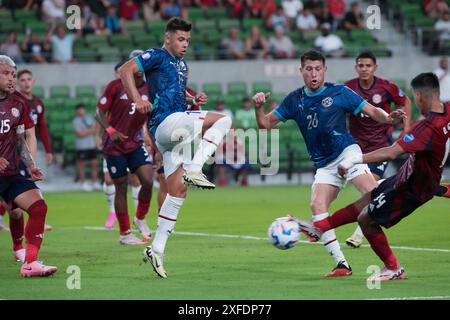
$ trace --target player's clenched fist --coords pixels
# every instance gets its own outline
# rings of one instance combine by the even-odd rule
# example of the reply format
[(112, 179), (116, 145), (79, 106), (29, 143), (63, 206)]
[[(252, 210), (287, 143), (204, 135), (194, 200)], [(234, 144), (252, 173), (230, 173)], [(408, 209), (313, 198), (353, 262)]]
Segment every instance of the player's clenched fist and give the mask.
[(262, 106), (267, 100), (268, 98), (271, 94), (270, 92), (265, 93), (261, 92), (257, 92), (253, 97), (253, 102), (255, 107), (258, 108)]
[(405, 111), (404, 111), (401, 109), (397, 109), (390, 113), (388, 118), (390, 123), (394, 125), (399, 123), (401, 122), (407, 117)]
[(199, 105), (201, 106), (206, 105), (207, 101), (207, 95), (204, 93), (202, 92), (198, 94), (195, 97), (194, 101), (194, 105)]
[(152, 104), (147, 100), (141, 100), (136, 102), (136, 108), (139, 112), (143, 113), (147, 113), (151, 110), (152, 106)]
[(9, 163), (5, 158), (1, 157), (0, 158), (0, 172), (4, 171), (7, 167), (8, 167)]

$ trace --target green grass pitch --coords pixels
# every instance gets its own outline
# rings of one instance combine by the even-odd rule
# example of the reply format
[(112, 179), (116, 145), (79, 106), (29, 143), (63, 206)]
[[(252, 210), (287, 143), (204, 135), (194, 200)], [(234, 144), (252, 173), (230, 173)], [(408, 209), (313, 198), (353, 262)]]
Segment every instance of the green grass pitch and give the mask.
[[(149, 265), (142, 262), (142, 246), (119, 246), (117, 231), (85, 229), (86, 226), (102, 227), (108, 211), (103, 193), (50, 193), (45, 195), (49, 207), (47, 222), (54, 226), (54, 230), (46, 233), (40, 257), (45, 262), (59, 266), (58, 272), (53, 277), (24, 279), (19, 276), (20, 265), (12, 258), (10, 233), (0, 232), (0, 299), (248, 299), (364, 299), (430, 297), (450, 298), (450, 203), (448, 199), (435, 198), (392, 229), (387, 231), (391, 246), (398, 247), (394, 251), (408, 274), (409, 280), (383, 283), (380, 289), (367, 289), (368, 266), (382, 264), (367, 245), (359, 249), (342, 248), (354, 271), (353, 276), (339, 279), (326, 279), (322, 276), (335, 265), (321, 245), (301, 243), (292, 249), (283, 251), (272, 247), (266, 239), (268, 226), (274, 218), (288, 214), (309, 218), (309, 186), (284, 186), (278, 187), (223, 188), (214, 191), (190, 190), (177, 222), (175, 233), (170, 238), (167, 246), (165, 265), (169, 278), (159, 279)], [(359, 197), (353, 187), (347, 187), (331, 207), (331, 213)], [(81, 289), (68, 289), (67, 284), (71, 279), (67, 270), (70, 265), (79, 266)], [(337, 229), (338, 239), (342, 242), (354, 231), (355, 224)], [(155, 199), (147, 219), (152, 230), (156, 227)], [(251, 236), (265, 239), (222, 237), (212, 235), (228, 235)], [(442, 249), (425, 251), (420, 248)], [(129, 208), (133, 207), (129, 200)]]

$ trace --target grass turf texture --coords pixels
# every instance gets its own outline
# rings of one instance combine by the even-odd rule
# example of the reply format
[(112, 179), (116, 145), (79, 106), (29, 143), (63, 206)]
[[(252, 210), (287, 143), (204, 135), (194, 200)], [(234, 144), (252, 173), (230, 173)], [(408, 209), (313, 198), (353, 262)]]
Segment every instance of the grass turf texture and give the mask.
[[(431, 252), (393, 249), (409, 276), (408, 280), (382, 283), (381, 289), (368, 290), (366, 283), (368, 265), (382, 265), (369, 247), (354, 249), (342, 246), (354, 272), (353, 276), (339, 279), (327, 279), (322, 276), (334, 267), (334, 263), (322, 246), (302, 243), (292, 249), (283, 251), (272, 247), (267, 240), (223, 238), (174, 234), (169, 239), (165, 264), (169, 278), (161, 279), (154, 274), (150, 265), (142, 262), (143, 246), (122, 246), (118, 244), (118, 231), (86, 230), (84, 226), (102, 226), (108, 212), (103, 193), (54, 193), (45, 195), (49, 208), (46, 222), (54, 226), (54, 231), (46, 233), (40, 257), (44, 262), (58, 266), (58, 271), (53, 277), (24, 279), (19, 276), (20, 264), (13, 260), (9, 233), (0, 232), (0, 299), (251, 299), (359, 299), (443, 296), (450, 296), (450, 252)], [(175, 231), (267, 237), (267, 229), (272, 220), (289, 213), (308, 219), (310, 187), (304, 186), (282, 187), (221, 188), (214, 191), (191, 190), (179, 216)], [(449, 216), (450, 203), (448, 199), (435, 198), (392, 229), (387, 231), (391, 246), (450, 249)], [(78, 265), (81, 271), (81, 290), (69, 290), (66, 285), (70, 275), (66, 271), (69, 265)], [(347, 187), (332, 206), (330, 213), (346, 205), (359, 196), (353, 187)], [(337, 230), (338, 239), (342, 242), (354, 231), (355, 223)], [(156, 229), (156, 199), (147, 218), (150, 228)], [(128, 207), (133, 208), (130, 198)]]

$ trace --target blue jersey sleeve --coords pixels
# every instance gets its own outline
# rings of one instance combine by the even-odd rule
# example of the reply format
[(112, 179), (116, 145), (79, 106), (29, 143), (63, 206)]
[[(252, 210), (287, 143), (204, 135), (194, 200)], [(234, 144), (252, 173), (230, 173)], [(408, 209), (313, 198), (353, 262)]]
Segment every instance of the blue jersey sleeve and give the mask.
[(149, 49), (140, 55), (134, 58), (134, 59), (138, 66), (140, 72), (144, 72), (152, 69), (159, 65), (162, 61), (162, 59), (163, 55), (157, 50), (153, 49)]
[(344, 110), (348, 112), (352, 112), (355, 115), (357, 115), (368, 101), (365, 100), (355, 92), (351, 89), (346, 86), (342, 86), (342, 94), (343, 100), (341, 105)]
[(294, 119), (294, 115), (292, 106), (291, 95), (288, 95), (288, 96), (284, 98), (278, 106), (273, 112), (277, 117), (277, 118), (283, 122), (285, 122), (290, 119)]

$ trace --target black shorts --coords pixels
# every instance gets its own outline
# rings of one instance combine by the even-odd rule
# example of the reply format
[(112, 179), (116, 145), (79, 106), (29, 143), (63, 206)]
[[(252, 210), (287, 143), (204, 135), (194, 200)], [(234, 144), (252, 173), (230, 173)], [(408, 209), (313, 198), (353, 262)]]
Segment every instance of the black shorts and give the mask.
[(368, 207), (368, 213), (372, 219), (385, 228), (389, 228), (396, 224), (409, 215), (422, 205), (428, 201), (423, 202), (416, 199), (413, 194), (395, 188), (395, 184), (397, 175), (395, 175), (385, 180), (375, 189), (371, 192), (371, 202)]
[(77, 160), (93, 160), (97, 158), (97, 149), (90, 149), (86, 150), (77, 150), (76, 152), (76, 156)]
[(35, 183), (31, 180), (30, 180), (19, 174), (12, 176), (0, 176), (0, 196), (4, 199), (6, 203), (10, 204), (15, 198), (21, 194), (33, 189), (38, 189)]

